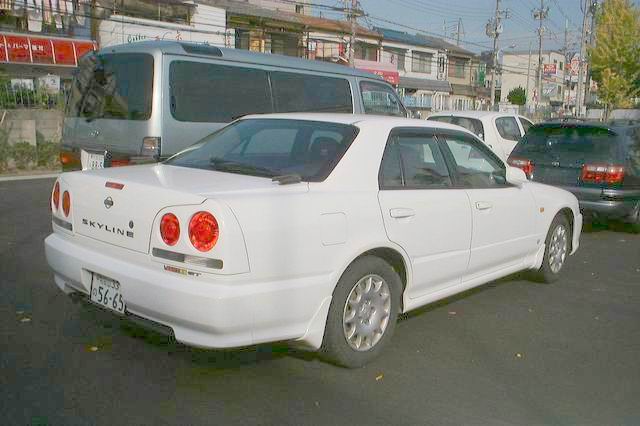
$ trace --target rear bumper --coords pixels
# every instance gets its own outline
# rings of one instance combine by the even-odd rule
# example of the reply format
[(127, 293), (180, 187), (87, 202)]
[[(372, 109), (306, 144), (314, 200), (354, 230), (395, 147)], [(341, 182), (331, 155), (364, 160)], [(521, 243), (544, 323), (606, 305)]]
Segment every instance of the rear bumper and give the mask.
[(607, 217), (613, 219), (620, 219), (622, 220), (631, 219), (635, 212), (636, 207), (640, 201), (640, 190), (617, 190), (596, 188), (564, 187), (564, 189), (573, 193), (578, 199), (580, 205), (580, 209), (587, 215), (593, 215)]
[(323, 308), (331, 296), (330, 276), (301, 277), (294, 280), (252, 282), (248, 275), (228, 277), (207, 276), (191, 277), (165, 271), (163, 265), (150, 260), (148, 256), (127, 251), (126, 259), (110, 255), (109, 250), (78, 243), (83, 237), (67, 237), (54, 233), (45, 239), (45, 251), (47, 260), (54, 273), (54, 278), (58, 287), (67, 294), (78, 292), (89, 295), (93, 271), (120, 282), (128, 313), (171, 328), (177, 341), (193, 346), (208, 348), (229, 348), (246, 346), (264, 342), (298, 340), (299, 345), (316, 349), (320, 346), (326, 315)]

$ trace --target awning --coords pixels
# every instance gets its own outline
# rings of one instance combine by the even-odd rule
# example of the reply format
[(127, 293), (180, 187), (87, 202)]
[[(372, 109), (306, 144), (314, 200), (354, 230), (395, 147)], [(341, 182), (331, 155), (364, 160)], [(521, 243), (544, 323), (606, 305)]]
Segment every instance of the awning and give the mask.
[(397, 86), (400, 80), (399, 74), (395, 65), (391, 64), (373, 61), (369, 61), (356, 59), (355, 62), (355, 68), (372, 73), (377, 75), (381, 77), (386, 81), (391, 84)]
[(93, 41), (58, 38), (39, 37), (5, 33), (0, 33), (0, 62), (7, 63), (38, 65), (71, 66), (75, 67), (79, 58), (86, 53), (96, 49), (96, 45)]
[(424, 90), (436, 92), (440, 92), (451, 93), (452, 89), (450, 83), (447, 81), (428, 79), (405, 77), (400, 77), (400, 81), (399, 84), (400, 88), (410, 89), (417, 90)]

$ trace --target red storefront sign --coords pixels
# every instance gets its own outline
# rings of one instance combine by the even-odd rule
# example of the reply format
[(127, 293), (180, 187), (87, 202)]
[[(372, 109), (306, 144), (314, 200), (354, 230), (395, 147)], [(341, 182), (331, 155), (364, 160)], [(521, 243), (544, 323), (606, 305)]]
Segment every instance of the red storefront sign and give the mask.
[(0, 62), (19, 63), (42, 64), (70, 66), (77, 66), (77, 59), (88, 52), (96, 49), (95, 43), (90, 41), (80, 41), (68, 39), (26, 36), (22, 36), (0, 33)]
[(399, 74), (397, 70), (397, 66), (393, 64), (374, 61), (361, 60), (357, 59), (355, 61), (355, 65), (358, 69), (375, 74), (383, 78), (384, 80), (393, 85), (398, 85), (400, 80)]
[(393, 85), (398, 85), (399, 83), (399, 73), (396, 71), (377, 70), (371, 69), (361, 68), (361, 70), (369, 72), (377, 75), (383, 78), (384, 80)]

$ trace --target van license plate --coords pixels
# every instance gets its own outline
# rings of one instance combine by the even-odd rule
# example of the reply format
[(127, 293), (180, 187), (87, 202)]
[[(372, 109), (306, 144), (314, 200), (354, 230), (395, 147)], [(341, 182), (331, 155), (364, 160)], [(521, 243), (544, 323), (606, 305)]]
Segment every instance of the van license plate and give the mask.
[(92, 273), (92, 283), (90, 297), (91, 301), (103, 307), (123, 315), (125, 313), (126, 307), (124, 300), (121, 293), (121, 287), (119, 282), (95, 273)]
[(100, 169), (104, 168), (104, 154), (96, 154), (83, 151), (81, 157), (83, 165), (83, 169), (86, 170)]

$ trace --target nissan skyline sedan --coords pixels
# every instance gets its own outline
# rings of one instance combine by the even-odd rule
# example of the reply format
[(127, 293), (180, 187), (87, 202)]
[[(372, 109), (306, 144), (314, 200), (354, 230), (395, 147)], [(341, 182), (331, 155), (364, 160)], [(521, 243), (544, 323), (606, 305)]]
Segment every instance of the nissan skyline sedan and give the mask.
[(53, 233), (45, 239), (46, 256), (58, 288), (121, 316), (163, 326), (185, 345), (208, 348), (233, 348), (277, 341), (320, 351), (327, 360), (346, 367), (359, 367), (374, 359), (390, 341), (399, 314), (525, 269), (535, 278), (549, 283), (560, 278), (567, 258), (578, 249), (582, 220), (576, 198), (565, 190), (528, 181), (522, 170), (508, 166), (471, 132), (446, 123), (401, 118), (326, 114), (282, 114), (245, 117), (231, 124), (160, 164), (63, 173), (54, 184), (51, 199)]

